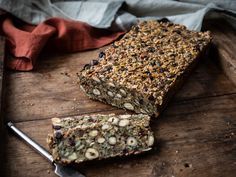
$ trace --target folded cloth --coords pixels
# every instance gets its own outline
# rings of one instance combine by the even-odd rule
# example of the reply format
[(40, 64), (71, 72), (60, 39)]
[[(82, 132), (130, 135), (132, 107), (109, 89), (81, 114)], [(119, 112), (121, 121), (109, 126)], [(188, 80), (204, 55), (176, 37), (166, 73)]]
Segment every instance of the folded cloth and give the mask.
[(37, 58), (42, 49), (46, 49), (52, 51), (69, 52), (73, 52), (97, 48), (105, 45), (113, 41), (123, 34), (123, 32), (113, 32), (103, 29), (98, 29), (90, 26), (85, 23), (77, 21), (67, 20), (60, 18), (51, 18), (43, 22), (36, 26), (30, 25), (18, 20), (8, 16), (1, 20), (1, 31), (4, 36), (6, 36), (7, 44), (7, 48), (14, 57), (7, 60), (7, 66), (12, 69), (24, 71), (32, 70), (36, 63)]
[[(185, 25), (188, 29), (193, 30), (200, 31), (202, 23), (204, 17), (209, 17), (209, 12), (216, 12), (216, 11), (236, 17), (236, 0), (160, 0), (88, 0), (39, 0), (35, 1), (25, 0), (0, 0), (0, 8), (31, 24), (38, 24), (51, 17), (57, 17), (74, 20), (82, 21), (94, 27), (101, 28), (110, 28), (113, 30), (121, 29), (122, 30), (129, 30), (130, 26), (135, 23), (138, 19), (143, 18), (148, 19), (152, 18), (159, 19), (165, 17), (175, 23), (179, 23)], [(229, 22), (236, 23), (235, 19), (231, 18)]]

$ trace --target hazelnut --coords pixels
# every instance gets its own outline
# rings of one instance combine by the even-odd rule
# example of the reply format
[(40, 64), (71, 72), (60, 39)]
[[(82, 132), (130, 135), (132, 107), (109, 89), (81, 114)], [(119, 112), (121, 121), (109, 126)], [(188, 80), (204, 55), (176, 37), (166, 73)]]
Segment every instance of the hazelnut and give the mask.
[(108, 120), (108, 122), (111, 122), (112, 124), (117, 125), (119, 121), (119, 119), (115, 117), (110, 117)]
[(89, 136), (94, 137), (96, 137), (98, 135), (98, 131), (97, 130), (93, 130), (89, 132)]
[(115, 145), (116, 143), (116, 137), (110, 137), (108, 140), (109, 144), (111, 145)]
[(137, 140), (133, 137), (128, 137), (127, 141), (127, 145), (132, 146), (137, 146)]
[(121, 121), (120, 119), (119, 125), (120, 127), (124, 127), (128, 125), (129, 125), (129, 120), (127, 119), (122, 119)]
[(105, 130), (110, 128), (111, 127), (107, 124), (103, 124), (105, 125), (102, 125), (102, 130)]
[(95, 159), (99, 157), (99, 153), (96, 149), (92, 148), (88, 148), (85, 153), (85, 157), (90, 160), (91, 160)]
[(154, 137), (155, 136), (151, 135), (148, 137), (148, 146), (152, 146), (154, 143)]
[(97, 140), (98, 143), (101, 144), (105, 142), (105, 138), (101, 137), (100, 136)]

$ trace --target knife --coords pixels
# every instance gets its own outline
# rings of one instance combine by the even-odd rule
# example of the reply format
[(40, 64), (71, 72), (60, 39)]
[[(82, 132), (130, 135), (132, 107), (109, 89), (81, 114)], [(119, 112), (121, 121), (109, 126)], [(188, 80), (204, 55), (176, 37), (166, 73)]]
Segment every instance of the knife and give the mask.
[(84, 175), (74, 169), (67, 166), (64, 166), (59, 164), (54, 161), (52, 155), (50, 154), (42, 147), (34, 141), (23, 132), (16, 127), (14, 125), (12, 122), (8, 122), (7, 125), (10, 129), (26, 142), (28, 144), (32, 147), (49, 161), (55, 166), (55, 174), (56, 174), (61, 177), (85, 177)]

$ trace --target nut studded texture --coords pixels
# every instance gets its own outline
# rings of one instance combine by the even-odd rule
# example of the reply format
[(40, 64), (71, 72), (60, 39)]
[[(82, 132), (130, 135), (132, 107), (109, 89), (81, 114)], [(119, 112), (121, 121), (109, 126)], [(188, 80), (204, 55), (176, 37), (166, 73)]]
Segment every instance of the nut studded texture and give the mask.
[(148, 21), (144, 21), (135, 26), (118, 41), (117, 41), (104, 51), (99, 54), (98, 62), (94, 65), (93, 63), (86, 65), (79, 76), (80, 82), (80, 86), (90, 98), (98, 100), (122, 108), (134, 111), (137, 113), (144, 113), (153, 116), (158, 116), (161, 110), (183, 81), (187, 73), (193, 68), (197, 61), (204, 52), (211, 41), (211, 37), (209, 32), (196, 32), (187, 30), (185, 26), (175, 24), (168, 22)]
[(136, 154), (150, 150), (154, 142), (154, 137), (149, 126), (150, 116), (142, 114), (134, 115), (116, 115), (112, 114), (106, 115), (97, 115), (81, 116), (68, 117), (63, 119), (53, 118), (52, 121), (53, 133), (48, 135), (47, 142), (52, 152), (52, 155), (55, 161), (63, 164), (80, 163), (91, 160), (98, 159), (98, 160), (118, 156), (124, 156), (132, 154)]

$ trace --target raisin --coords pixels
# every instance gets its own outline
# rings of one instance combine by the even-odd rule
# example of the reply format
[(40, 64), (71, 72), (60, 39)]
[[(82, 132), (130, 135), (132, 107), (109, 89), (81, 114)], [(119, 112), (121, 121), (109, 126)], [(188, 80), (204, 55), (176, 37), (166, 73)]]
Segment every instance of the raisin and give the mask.
[(90, 63), (91, 66), (96, 65), (99, 63), (98, 60), (92, 60)]
[(99, 53), (99, 58), (103, 58), (105, 55), (105, 53), (103, 51)]
[(53, 129), (58, 130), (62, 129), (61, 128), (61, 126), (59, 125), (53, 125)]
[(155, 48), (153, 47), (149, 47), (148, 50), (148, 52), (155, 52)]
[(90, 68), (92, 66), (89, 64), (85, 64), (83, 69), (85, 70)]
[(58, 129), (55, 133), (55, 137), (58, 139), (62, 138), (62, 132), (59, 130)]
[(166, 23), (170, 21), (166, 18), (162, 18), (162, 19), (156, 21)]

